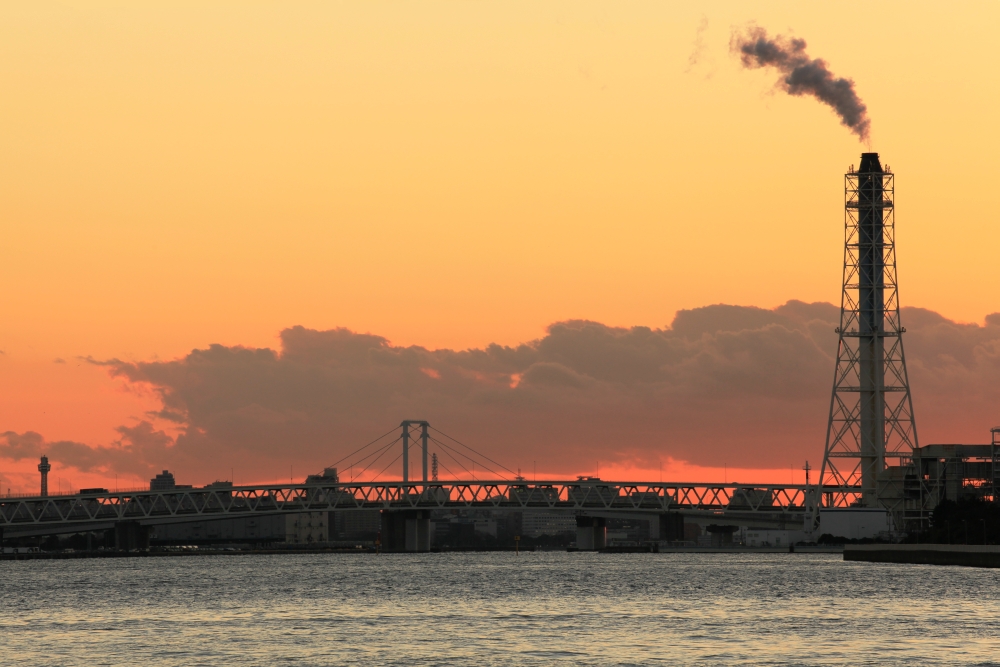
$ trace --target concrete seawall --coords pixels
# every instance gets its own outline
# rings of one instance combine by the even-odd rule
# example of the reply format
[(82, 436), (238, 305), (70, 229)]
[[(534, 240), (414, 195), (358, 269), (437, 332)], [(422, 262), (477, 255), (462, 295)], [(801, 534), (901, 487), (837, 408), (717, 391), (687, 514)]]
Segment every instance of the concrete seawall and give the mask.
[(996, 568), (1000, 567), (1000, 545), (958, 545), (936, 544), (872, 544), (868, 545), (847, 545), (844, 549), (844, 561), (853, 561), (945, 565), (955, 565)]

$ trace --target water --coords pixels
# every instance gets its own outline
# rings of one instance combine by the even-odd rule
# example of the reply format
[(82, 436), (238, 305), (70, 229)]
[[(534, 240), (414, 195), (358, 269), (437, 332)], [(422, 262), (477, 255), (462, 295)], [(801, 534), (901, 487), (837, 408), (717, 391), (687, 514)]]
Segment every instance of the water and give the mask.
[(469, 554), (224, 556), (0, 562), (0, 663), (4, 665), (476, 665), (714, 665), (718, 664), (891, 665), (1000, 665), (1000, 570), (843, 562), (838, 554), (603, 554), (538, 552)]

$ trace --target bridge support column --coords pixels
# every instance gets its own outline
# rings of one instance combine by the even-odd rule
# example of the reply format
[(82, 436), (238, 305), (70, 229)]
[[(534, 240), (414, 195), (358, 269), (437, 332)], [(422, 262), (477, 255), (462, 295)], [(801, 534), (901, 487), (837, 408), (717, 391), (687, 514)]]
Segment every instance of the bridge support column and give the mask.
[(383, 552), (426, 552), (430, 550), (430, 512), (426, 510), (383, 510), (381, 514), (381, 540)]
[[(650, 521), (650, 531), (651, 539), (663, 541), (679, 541), (684, 539), (684, 520), (682, 514), (675, 512), (668, 512), (658, 516), (656, 521)], [(652, 537), (653, 533), (653, 524), (656, 524), (658, 535), (656, 538)]]
[(409, 431), (410, 421), (405, 421), (401, 423), (402, 431), (402, 480), (405, 485), (409, 480)]
[(115, 546), (116, 550), (122, 551), (126, 551), (148, 549), (149, 545), (149, 528), (140, 524), (135, 521), (119, 521), (114, 524)]
[(577, 530), (577, 549), (583, 551), (590, 551), (602, 549), (606, 547), (606, 519), (600, 517), (576, 516)]
[(422, 480), (424, 483), (424, 489), (426, 489), (426, 484), (428, 481), (428, 440), (429, 436), (428, 431), (428, 423), (424, 421), (421, 425), (422, 464)]

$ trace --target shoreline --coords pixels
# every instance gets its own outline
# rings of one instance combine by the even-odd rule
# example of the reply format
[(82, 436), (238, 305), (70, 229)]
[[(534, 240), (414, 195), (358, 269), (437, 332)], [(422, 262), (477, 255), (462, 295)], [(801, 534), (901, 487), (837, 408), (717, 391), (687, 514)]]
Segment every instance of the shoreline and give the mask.
[(939, 544), (874, 544), (870, 545), (848, 545), (844, 550), (844, 561), (908, 564), (949, 565), (988, 568), (1000, 568), (1000, 545), (961, 545)]
[[(319, 554), (396, 555), (423, 553), (514, 553), (515, 549), (495, 549), (487, 550), (465, 549), (433, 549), (429, 552), (378, 552), (373, 547), (360, 548), (273, 549), (234, 549), (230, 548), (212, 549), (208, 548), (190, 549), (156, 549), (139, 551), (43, 552), (0, 555), (0, 561), (43, 560), (68, 560), (102, 558), (152, 558), (175, 557), (261, 555), (315, 555)], [(839, 546), (818, 546), (814, 547), (796, 547), (793, 552), (786, 548), (770, 547), (665, 547), (655, 551), (647, 549), (584, 551), (573, 549), (542, 549), (537, 552), (563, 552), (605, 555), (646, 554), (790, 554), (838, 554), (844, 552), (844, 548)], [(535, 550), (519, 550), (525, 554), (537, 553)]]

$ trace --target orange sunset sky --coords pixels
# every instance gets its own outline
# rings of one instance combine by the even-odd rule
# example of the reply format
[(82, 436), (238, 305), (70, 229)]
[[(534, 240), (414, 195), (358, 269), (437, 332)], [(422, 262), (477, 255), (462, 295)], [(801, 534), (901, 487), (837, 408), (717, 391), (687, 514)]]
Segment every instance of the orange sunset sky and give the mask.
[(512, 467), (553, 475), (664, 476), (718, 479), (801, 480), (804, 459), (820, 464), (833, 368), (843, 249), (843, 174), (866, 148), (819, 102), (778, 91), (772, 70), (745, 70), (730, 52), (730, 35), (750, 23), (808, 41), (808, 53), (855, 83), (872, 119), (872, 147), (895, 172), (899, 280), (920, 443), (985, 441), (1000, 418), (1000, 315), (1000, 240), (996, 183), (1000, 181), (1000, 83), (995, 34), (1000, 8), (994, 3), (886, 2), (867, 6), (863, 19), (835, 3), (503, 2), (41, 2), (0, 6), (0, 243), (0, 489), (35, 490), (40, 450), (53, 457), (52, 489), (111, 484), (138, 486), (163, 467), (177, 471), (178, 482), (263, 481), (314, 472), (407, 418), (422, 418)]

